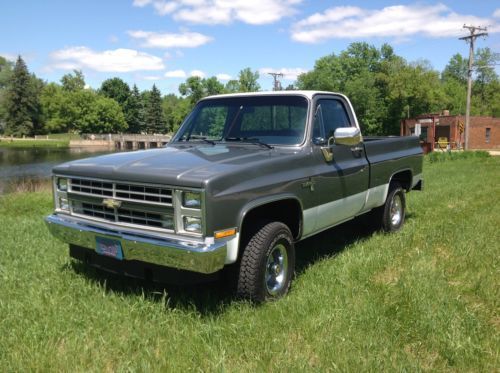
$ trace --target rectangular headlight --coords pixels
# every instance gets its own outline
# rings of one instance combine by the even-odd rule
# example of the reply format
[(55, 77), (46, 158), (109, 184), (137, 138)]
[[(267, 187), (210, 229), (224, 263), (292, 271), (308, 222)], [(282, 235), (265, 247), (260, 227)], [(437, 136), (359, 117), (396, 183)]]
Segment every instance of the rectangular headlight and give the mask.
[(192, 233), (196, 233), (201, 234), (202, 232), (202, 228), (201, 219), (202, 218), (185, 216), (186, 217), (183, 217), (184, 230), (187, 232)]
[(56, 183), (58, 192), (59, 191), (66, 192), (68, 189), (68, 180), (65, 178), (57, 178), (57, 183)]
[(59, 197), (58, 203), (59, 209), (69, 211), (69, 204), (68, 199), (63, 197)]
[(182, 203), (183, 207), (196, 209), (200, 209), (201, 207), (201, 194), (197, 192), (194, 192), (186, 191), (182, 193)]

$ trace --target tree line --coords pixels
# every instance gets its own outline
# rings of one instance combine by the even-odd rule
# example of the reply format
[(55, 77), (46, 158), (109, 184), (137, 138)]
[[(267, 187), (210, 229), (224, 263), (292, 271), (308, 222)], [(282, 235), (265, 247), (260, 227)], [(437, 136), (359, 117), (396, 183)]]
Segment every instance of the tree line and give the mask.
[[(199, 99), (213, 94), (258, 91), (260, 87), (258, 83), (259, 73), (248, 68), (241, 70), (237, 78), (224, 84), (215, 77), (203, 78), (195, 76), (187, 78), (185, 82), (179, 85), (179, 96), (174, 94), (163, 95), (154, 84), (150, 90), (139, 91), (135, 84), (131, 87), (121, 79), (116, 77), (105, 80), (97, 90), (87, 87), (82, 72), (76, 70), (63, 76), (59, 83), (43, 81), (30, 71), (20, 55), (15, 63), (0, 56), (0, 133), (16, 136), (28, 136), (41, 134), (69, 132), (78, 133), (165, 133), (174, 132)], [(452, 114), (464, 114), (466, 99), (468, 60), (458, 53), (453, 56), (442, 72), (435, 71), (428, 61), (409, 62), (394, 53), (393, 48), (387, 43), (378, 48), (366, 43), (356, 42), (338, 54), (333, 53), (317, 60), (313, 70), (299, 76), (296, 82), (286, 89), (309, 89), (342, 92), (351, 99), (361, 125), (366, 134), (398, 134), (400, 119), (447, 109)], [(500, 116), (500, 80), (494, 69), (495, 56), (488, 47), (477, 51), (475, 68), (471, 115)]]

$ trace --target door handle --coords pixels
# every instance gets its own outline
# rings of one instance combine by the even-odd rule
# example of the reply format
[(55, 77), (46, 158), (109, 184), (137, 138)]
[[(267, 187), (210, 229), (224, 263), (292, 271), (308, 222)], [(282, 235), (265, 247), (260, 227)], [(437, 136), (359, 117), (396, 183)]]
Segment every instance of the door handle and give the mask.
[(358, 146), (351, 148), (351, 151), (354, 152), (358, 152), (363, 150), (363, 147), (361, 146)]

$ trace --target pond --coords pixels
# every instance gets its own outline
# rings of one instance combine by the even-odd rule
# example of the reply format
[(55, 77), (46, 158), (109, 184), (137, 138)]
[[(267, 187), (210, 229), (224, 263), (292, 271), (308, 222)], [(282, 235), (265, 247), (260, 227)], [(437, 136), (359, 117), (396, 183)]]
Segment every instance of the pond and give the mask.
[(51, 187), (49, 182), (52, 168), (56, 165), (64, 162), (82, 158), (104, 154), (112, 152), (108, 149), (98, 148), (25, 148), (0, 147), (0, 194), (8, 193), (14, 191), (27, 191), (36, 190), (42, 187)]

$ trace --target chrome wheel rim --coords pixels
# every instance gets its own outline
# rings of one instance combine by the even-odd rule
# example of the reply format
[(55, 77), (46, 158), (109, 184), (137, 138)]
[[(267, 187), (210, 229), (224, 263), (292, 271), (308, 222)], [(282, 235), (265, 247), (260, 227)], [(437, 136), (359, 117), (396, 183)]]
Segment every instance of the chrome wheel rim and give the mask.
[(285, 285), (287, 276), (288, 268), (288, 257), (286, 247), (282, 244), (277, 244), (273, 248), (268, 256), (266, 266), (265, 281), (266, 289), (270, 295), (276, 295)]
[(403, 212), (402, 202), (401, 198), (397, 193), (393, 198), (390, 209), (390, 213), (391, 225), (396, 226), (400, 224), (402, 220)]

